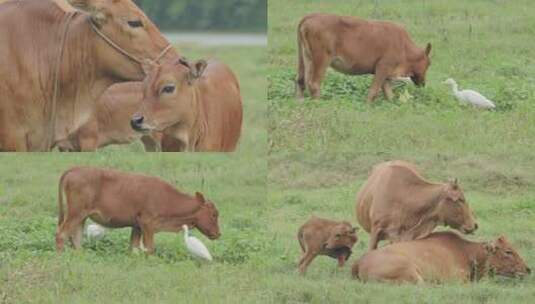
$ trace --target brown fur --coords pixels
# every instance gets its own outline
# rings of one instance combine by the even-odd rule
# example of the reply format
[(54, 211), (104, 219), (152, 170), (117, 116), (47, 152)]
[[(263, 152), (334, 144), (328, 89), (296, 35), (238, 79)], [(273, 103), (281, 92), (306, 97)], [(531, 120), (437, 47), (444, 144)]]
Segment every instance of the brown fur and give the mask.
[(96, 109), (88, 122), (81, 127), (77, 131), (70, 135), (68, 141), (58, 143), (57, 145), (61, 151), (69, 151), (73, 152), (86, 151), (93, 151), (114, 144), (129, 144), (137, 140), (141, 140), (145, 147), (145, 151), (153, 152), (160, 150), (160, 143), (163, 135), (160, 131), (145, 135), (133, 130), (130, 124), (131, 117), (137, 110), (140, 106), (143, 98), (142, 82), (126, 82), (113, 85), (107, 89), (97, 102)]
[[(158, 178), (112, 170), (87, 167), (75, 167), (64, 172), (60, 179), (58, 193), (59, 214), (58, 219), (58, 229), (56, 235), (56, 247), (58, 251), (62, 251), (64, 247), (64, 242), (68, 237), (72, 242), (75, 249), (80, 248), (83, 228), (85, 220), (89, 218), (100, 225), (111, 228), (132, 227), (131, 242), (131, 248), (139, 248), (141, 237), (148, 253), (152, 253), (154, 249), (154, 234), (160, 231), (179, 232), (184, 224), (198, 229), (205, 235), (211, 239), (217, 239), (220, 235), (218, 223), (218, 212), (214, 204), (206, 200), (198, 191), (194, 197), (180, 192), (170, 184)], [(66, 213), (64, 213), (62, 191), (66, 196)]]
[[(25, 0), (0, 3), (0, 79), (0, 150), (9, 151), (48, 151), (53, 147), (48, 145), (48, 138), (53, 137), (50, 144), (66, 140), (70, 134), (87, 122), (93, 110), (95, 103), (107, 87), (115, 83), (124, 81), (143, 80), (144, 73), (140, 65), (121, 54), (93, 32), (89, 23), (90, 18), (99, 25), (101, 30), (125, 50), (141, 59), (155, 59), (169, 43), (155, 26), (131, 0), (108, 1), (94, 0), (82, 0), (72, 1), (84, 11), (73, 18), (66, 37), (64, 52), (60, 65), (59, 90), (55, 124), (48, 119), (52, 103), (55, 70), (59, 52), (60, 39), (66, 14), (66, 3), (60, 6), (56, 4), (59, 0)], [(125, 15), (130, 19), (141, 20), (145, 27), (136, 29), (130, 28), (125, 21)], [(170, 50), (165, 57), (177, 57), (176, 51)]]
[(354, 278), (358, 278), (363, 281), (379, 281), (400, 283), (405, 282), (415, 283), (430, 282), (441, 282), (457, 280), (466, 281), (476, 281), (489, 274), (494, 274), (512, 277), (522, 276), (528, 274), (530, 270), (523, 260), (503, 236), (493, 242), (487, 243), (472, 242), (464, 239), (452, 232), (436, 232), (423, 239), (392, 244), (373, 251), (368, 252), (355, 262), (352, 268), (352, 274)]
[(365, 183), (357, 195), (356, 206), (356, 213), (358, 222), (370, 235), (369, 250), (376, 249), (378, 244), (381, 240), (389, 240), (393, 242), (405, 241), (422, 238), (432, 232), (437, 225), (445, 225), (469, 234), (478, 228), (471, 210), (457, 181), (442, 183), (432, 183), (425, 180), (417, 170), (414, 165), (403, 161), (391, 161), (376, 165)]
[[(212, 60), (207, 63), (200, 61), (192, 64), (181, 60), (175, 60), (154, 68), (145, 81), (144, 101), (141, 108), (134, 116), (132, 122), (138, 121), (138, 130), (143, 132), (150, 131), (162, 131), (174, 141), (169, 144), (163, 144), (163, 148), (168, 147), (181, 148), (181, 151), (234, 151), (240, 138), (242, 121), (242, 105), (238, 81), (230, 69), (222, 63)], [(163, 94), (162, 89), (169, 85), (175, 86), (174, 92), (170, 94)]]
[(361, 19), (354, 17), (325, 14), (311, 14), (304, 17), (299, 24), (297, 33), (298, 53), (298, 76), (296, 82), (296, 93), (298, 98), (303, 98), (306, 85), (313, 98), (319, 98), (321, 82), (328, 66), (342, 73), (350, 75), (375, 74), (374, 80), (368, 94), (368, 102), (374, 100), (381, 88), (389, 100), (393, 95), (390, 80), (399, 77), (409, 77), (418, 85), (424, 85), (426, 72), (430, 63), (429, 54), (432, 48), (429, 43), (425, 49), (417, 48), (404, 28), (391, 22)]
[(302, 251), (302, 256), (299, 262), (299, 273), (304, 274), (306, 270), (315, 257), (319, 255), (325, 255), (337, 259), (339, 267), (343, 267), (345, 262), (351, 254), (351, 250), (357, 241), (356, 228), (353, 228), (350, 223), (345, 221), (339, 222), (313, 216), (304, 224), (299, 228), (297, 237)]

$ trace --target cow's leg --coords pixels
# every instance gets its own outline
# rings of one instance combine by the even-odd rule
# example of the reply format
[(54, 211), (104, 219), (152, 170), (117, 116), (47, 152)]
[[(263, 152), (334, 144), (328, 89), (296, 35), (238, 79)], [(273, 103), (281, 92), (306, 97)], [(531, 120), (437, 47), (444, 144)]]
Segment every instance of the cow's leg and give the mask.
[(380, 65), (378, 65), (375, 72), (374, 79), (368, 93), (367, 102), (370, 103), (374, 100), (383, 86), (388, 77), (387, 76), (387, 72), (385, 68), (384, 68)]
[(392, 100), (394, 96), (394, 94), (392, 90), (391, 81), (387, 79), (387, 80), (384, 81), (382, 88), (383, 92), (385, 96), (388, 100)]
[(312, 98), (320, 98), (320, 93), (321, 83), (324, 77), (329, 64), (329, 55), (324, 52), (318, 51), (312, 54), (312, 61), (306, 75), (306, 82)]
[(143, 244), (146, 250), (147, 255), (148, 254), (153, 254), (154, 252), (154, 231), (151, 227), (147, 227), (145, 226), (143, 227), (142, 228), (142, 234)]
[(138, 227), (132, 227), (131, 233), (130, 246), (130, 250), (139, 249), (141, 244), (141, 235), (142, 237), (141, 229)]
[(369, 247), (369, 251), (377, 249), (378, 245), (378, 243), (382, 240), (383, 236), (383, 232), (382, 228), (373, 228), (372, 226), (372, 230), (370, 234)]
[(71, 241), (74, 248), (76, 249), (80, 249), (81, 247), (83, 236), (83, 231), (84, 227), (85, 219), (81, 221), (81, 222), (78, 226), (74, 228), (74, 233), (71, 237)]
[(66, 239), (69, 239), (75, 247), (74, 241), (74, 237), (77, 232), (81, 223), (83, 223), (84, 218), (79, 216), (72, 217), (68, 214), (67, 217), (64, 221), (60, 226), (56, 234), (56, 248), (58, 252), (63, 251), (64, 247), (64, 243)]
[(317, 252), (311, 250), (307, 250), (301, 259), (299, 265), (299, 269), (298, 269), (300, 274), (305, 274), (307, 269), (310, 264), (314, 259), (317, 255)]

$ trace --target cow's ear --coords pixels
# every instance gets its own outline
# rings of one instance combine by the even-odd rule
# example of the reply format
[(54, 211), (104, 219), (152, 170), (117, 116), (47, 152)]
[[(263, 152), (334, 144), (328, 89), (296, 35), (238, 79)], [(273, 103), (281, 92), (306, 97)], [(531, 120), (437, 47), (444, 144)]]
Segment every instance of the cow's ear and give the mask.
[(505, 236), (502, 235), (498, 237), (497, 242), (500, 243), (505, 243)]
[(68, 2), (74, 7), (83, 10), (88, 10), (90, 5), (89, 2), (89, 0), (68, 0)]
[(457, 190), (459, 187), (458, 178), (450, 178), (448, 181), (448, 182), (450, 185), (452, 189)]
[(425, 51), (427, 57), (428, 55), (428, 58), (431, 52), (432, 48), (432, 47), (431, 43), (427, 43)]
[(207, 65), (207, 63), (206, 61), (201, 59), (197, 61), (190, 67), (189, 78), (192, 81), (200, 78), (205, 70)]
[(96, 25), (100, 27), (104, 24), (106, 20), (106, 16), (104, 12), (96, 7), (95, 6), (92, 2), (91, 0), (69, 0), (70, 4), (74, 7), (78, 9), (86, 12), (90, 14), (91, 18), (91, 19)]
[(196, 199), (201, 203), (205, 203), (205, 199), (202, 193), (198, 192), (196, 192)]

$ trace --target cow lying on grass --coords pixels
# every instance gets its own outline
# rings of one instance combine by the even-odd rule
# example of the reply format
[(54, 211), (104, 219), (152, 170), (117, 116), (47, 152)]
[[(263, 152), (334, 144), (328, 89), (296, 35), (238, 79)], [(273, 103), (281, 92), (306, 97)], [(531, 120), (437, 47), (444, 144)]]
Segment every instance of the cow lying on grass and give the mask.
[(319, 98), (321, 82), (329, 66), (339, 72), (350, 75), (374, 74), (374, 79), (368, 93), (367, 101), (371, 102), (382, 88), (387, 98), (391, 99), (393, 95), (390, 81), (400, 77), (410, 77), (415, 84), (419, 86), (425, 85), (425, 76), (430, 63), (429, 55), (431, 51), (431, 44), (427, 44), (425, 49), (417, 47), (404, 28), (391, 22), (361, 19), (353, 17), (324, 14), (311, 14), (304, 17), (299, 24), (297, 33), (298, 51), (298, 76), (296, 82), (296, 94), (298, 98), (303, 98), (304, 92), (306, 86), (313, 98)]
[(489, 274), (495, 274), (510, 277), (518, 277), (531, 273), (530, 269), (506, 239), (502, 236), (493, 242), (472, 242), (464, 239), (452, 232), (436, 232), (423, 239), (392, 244), (367, 253), (354, 263), (352, 270), (352, 276), (363, 281), (404, 282), (416, 283), (429, 282), (443, 282), (456, 280), (467, 281), (476, 281)]
[(131, 117), (140, 107), (143, 97), (143, 86), (142, 82), (127, 82), (113, 85), (105, 91), (101, 98), (97, 101), (95, 110), (87, 123), (82, 126), (75, 132), (69, 136), (68, 140), (56, 144), (60, 151), (80, 152), (81, 151), (93, 151), (114, 144), (129, 144), (137, 140), (142, 140), (146, 151), (150, 152), (159, 151), (162, 135), (159, 131), (147, 134), (142, 134), (133, 130), (130, 124)]
[(337, 259), (339, 267), (343, 267), (346, 261), (351, 254), (352, 248), (357, 241), (356, 228), (352, 227), (347, 221), (339, 222), (313, 216), (304, 224), (299, 229), (297, 237), (303, 254), (299, 262), (299, 273), (304, 274), (308, 266), (317, 255), (325, 255)]
[(467, 234), (478, 229), (474, 217), (461, 188), (456, 180), (445, 183), (433, 183), (425, 180), (418, 171), (414, 165), (403, 161), (391, 161), (376, 165), (357, 196), (356, 211), (358, 222), (370, 235), (369, 250), (376, 249), (380, 240), (388, 240), (392, 242), (406, 241), (425, 237), (429, 234), (439, 225), (445, 225)]
[[(58, 193), (59, 216), (56, 237), (56, 249), (61, 252), (64, 248), (64, 240), (70, 239), (75, 249), (79, 249), (81, 245), (84, 223), (88, 217), (93, 221), (105, 227), (112, 228), (132, 227), (131, 238), (131, 248), (139, 248), (141, 238), (143, 238), (143, 244), (149, 254), (154, 252), (154, 234), (160, 231), (178, 232), (182, 230), (182, 225), (187, 225), (192, 228), (197, 228), (210, 239), (217, 239), (220, 235), (218, 223), (218, 211), (213, 203), (206, 200), (198, 191), (194, 197), (180, 192), (168, 183), (158, 178), (112, 170), (86, 167), (75, 167), (64, 172), (60, 179)], [(63, 192), (65, 192), (67, 211), (64, 212), (63, 201)]]
[(203, 60), (191, 63), (182, 58), (160, 65), (154, 66), (145, 81), (144, 92), (144, 100), (139, 110), (132, 118), (131, 125), (137, 131), (145, 133), (159, 131), (180, 142), (171, 145), (177, 146), (182, 151), (206, 151), (223, 152), (234, 151), (238, 142), (241, 132), (242, 118), (242, 105), (239, 84), (234, 74), (225, 64), (212, 60), (207, 62)]

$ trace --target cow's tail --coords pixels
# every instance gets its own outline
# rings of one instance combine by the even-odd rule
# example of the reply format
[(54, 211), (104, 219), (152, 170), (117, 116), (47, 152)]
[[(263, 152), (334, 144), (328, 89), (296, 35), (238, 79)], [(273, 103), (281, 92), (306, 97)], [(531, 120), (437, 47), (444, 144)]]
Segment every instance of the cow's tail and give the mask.
[(63, 199), (64, 179), (66, 176), (70, 171), (70, 170), (65, 171), (60, 178), (58, 186), (58, 226), (62, 224), (64, 220), (64, 216)]
[(305, 85), (305, 68), (303, 43), (305, 38), (302, 31), (303, 23), (306, 19), (303, 19), (299, 24), (297, 30), (298, 57), (298, 74), (296, 80), (296, 94), (300, 96), (303, 92)]

